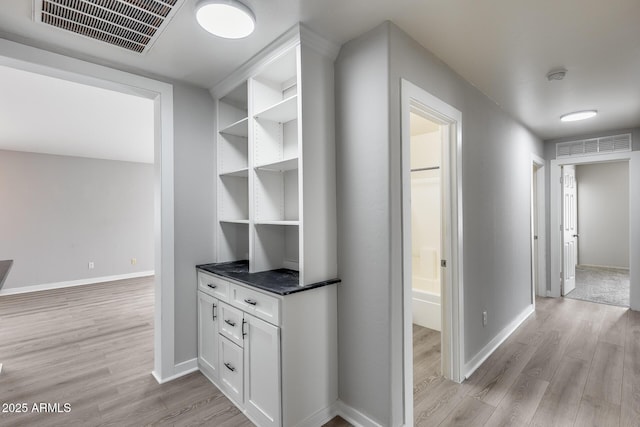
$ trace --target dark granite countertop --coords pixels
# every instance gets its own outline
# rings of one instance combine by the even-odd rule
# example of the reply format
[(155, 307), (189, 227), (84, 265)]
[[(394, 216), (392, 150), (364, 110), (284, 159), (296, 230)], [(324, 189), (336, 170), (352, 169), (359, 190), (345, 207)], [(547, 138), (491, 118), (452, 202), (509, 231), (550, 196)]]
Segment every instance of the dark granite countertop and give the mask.
[(0, 260), (0, 289), (1, 289), (10, 270), (12, 266), (13, 262), (13, 260)]
[(279, 269), (255, 273), (249, 273), (249, 264), (247, 260), (230, 262), (205, 264), (196, 266), (197, 269), (226, 278), (232, 279), (244, 284), (272, 293), (280, 295), (286, 295), (326, 286), (340, 282), (340, 279), (333, 279), (303, 286), (299, 286), (299, 274), (297, 271), (288, 269)]

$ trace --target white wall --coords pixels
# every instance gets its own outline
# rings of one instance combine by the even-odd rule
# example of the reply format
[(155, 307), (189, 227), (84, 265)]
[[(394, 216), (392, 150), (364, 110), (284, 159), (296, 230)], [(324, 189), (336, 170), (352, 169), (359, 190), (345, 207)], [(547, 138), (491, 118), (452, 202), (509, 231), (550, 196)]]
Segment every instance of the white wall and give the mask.
[[(403, 77), (462, 111), (463, 129), (462, 189), (464, 196), (464, 271), (465, 361), (470, 360), (531, 304), (530, 202), (531, 154), (543, 155), (541, 141), (443, 63), (391, 23), (387, 22), (343, 46), (336, 64), (336, 73), (339, 245), (340, 276), (344, 281), (339, 287), (340, 400), (382, 425), (398, 426), (402, 423), (404, 404), (402, 400), (402, 277), (400, 83)], [(489, 324), (482, 327), (482, 310), (489, 312)]]
[[(439, 295), (440, 291), (440, 199), (441, 195), (440, 170), (411, 171), (411, 231), (413, 288)], [(437, 131), (418, 135), (411, 136), (411, 169), (440, 166), (441, 150), (441, 131)]]
[(629, 268), (629, 162), (611, 162), (576, 166), (576, 177), (578, 193), (578, 264), (585, 265), (624, 268)]
[[(40, 285), (154, 270), (154, 166), (149, 164), (19, 152), (0, 150), (0, 254), (0, 259), (14, 259), (14, 265), (5, 284), (6, 289)], [(90, 261), (95, 263), (95, 269), (87, 269)], [(136, 258), (137, 263), (132, 266), (130, 258)]]

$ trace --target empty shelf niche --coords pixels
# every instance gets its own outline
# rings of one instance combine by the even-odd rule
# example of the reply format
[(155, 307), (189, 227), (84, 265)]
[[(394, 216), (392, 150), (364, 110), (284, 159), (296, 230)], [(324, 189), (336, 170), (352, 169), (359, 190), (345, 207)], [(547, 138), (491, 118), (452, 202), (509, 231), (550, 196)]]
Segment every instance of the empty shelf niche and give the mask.
[(232, 222), (220, 221), (218, 225), (219, 229), (218, 250), (218, 258), (219, 262), (225, 262), (249, 259), (249, 228), (248, 221), (242, 222)]
[(287, 170), (267, 169), (255, 168), (256, 179), (254, 180), (255, 220), (256, 223), (275, 223), (279, 221), (285, 221), (292, 225), (299, 220), (299, 203), (298, 168)]
[(255, 224), (255, 246), (254, 261), (252, 268), (254, 272), (282, 268), (287, 268), (299, 271), (299, 228), (296, 226), (264, 224)]
[(237, 222), (242, 221), (248, 221), (249, 217), (248, 200), (249, 199), (248, 180), (247, 176), (239, 176), (232, 174), (228, 175), (219, 175), (219, 181), (218, 206), (219, 220), (229, 222), (233, 221)]

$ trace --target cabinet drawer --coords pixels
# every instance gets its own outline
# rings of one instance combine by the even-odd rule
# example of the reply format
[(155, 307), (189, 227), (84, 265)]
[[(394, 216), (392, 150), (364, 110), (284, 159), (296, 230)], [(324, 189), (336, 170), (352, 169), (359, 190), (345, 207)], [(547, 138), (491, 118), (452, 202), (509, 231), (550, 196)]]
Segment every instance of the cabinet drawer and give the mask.
[(220, 301), (219, 320), (219, 329), (221, 334), (242, 348), (244, 344), (244, 317), (243, 312)]
[(202, 291), (221, 300), (226, 301), (228, 300), (229, 290), (229, 282), (226, 281), (216, 276), (199, 271), (198, 274), (198, 288)]
[(234, 284), (230, 284), (230, 303), (244, 311), (275, 325), (279, 325), (280, 315), (280, 300), (277, 298)]
[(240, 406), (244, 406), (244, 376), (243, 353), (243, 349), (238, 346), (224, 337), (220, 337), (219, 346), (219, 350), (220, 370), (219, 374), (222, 386), (230, 397)]

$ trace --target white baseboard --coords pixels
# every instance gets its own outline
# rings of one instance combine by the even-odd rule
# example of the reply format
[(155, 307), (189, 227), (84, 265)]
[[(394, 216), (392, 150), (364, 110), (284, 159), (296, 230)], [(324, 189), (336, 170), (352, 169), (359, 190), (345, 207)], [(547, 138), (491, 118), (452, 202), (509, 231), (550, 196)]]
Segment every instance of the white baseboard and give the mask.
[(117, 275), (83, 279), (45, 284), (27, 286), (23, 287), (11, 288), (0, 290), (0, 296), (33, 292), (79, 286), (101, 283), (129, 279), (152, 276), (156, 273), (152, 269), (151, 271), (147, 271)]
[(412, 323), (437, 331), (441, 331), (441, 299), (439, 295), (429, 292), (412, 289)]
[(297, 427), (315, 427), (324, 425), (332, 419), (337, 415), (335, 411), (334, 404), (318, 411), (299, 423), (294, 426)]
[(347, 405), (343, 401), (338, 400), (335, 404), (334, 415), (338, 415), (346, 421), (350, 423), (356, 427), (382, 427), (382, 425), (373, 420), (361, 412)]
[(154, 371), (151, 373), (159, 384), (163, 384), (174, 380), (189, 374), (198, 370), (197, 357), (178, 364), (174, 365), (174, 374), (168, 377), (164, 378), (160, 378), (158, 374)]
[(501, 331), (467, 363), (464, 365), (464, 378), (469, 378), (482, 363), (507, 339), (529, 316), (535, 312), (534, 305), (530, 305), (524, 310), (519, 315)]

